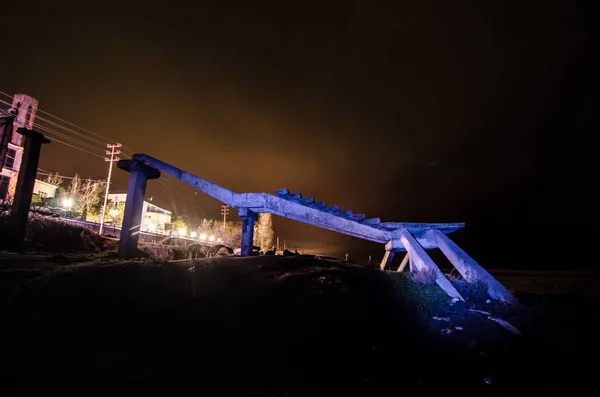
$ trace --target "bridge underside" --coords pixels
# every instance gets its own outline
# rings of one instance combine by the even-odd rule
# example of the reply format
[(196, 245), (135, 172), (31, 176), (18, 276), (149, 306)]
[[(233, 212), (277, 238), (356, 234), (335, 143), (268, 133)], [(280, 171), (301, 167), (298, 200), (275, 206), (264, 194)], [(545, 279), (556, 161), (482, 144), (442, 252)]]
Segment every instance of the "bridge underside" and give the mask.
[(343, 210), (336, 206), (329, 206), (323, 202), (317, 202), (312, 198), (303, 198), (300, 193), (291, 193), (286, 189), (275, 190), (275, 195), (264, 193), (236, 193), (149, 156), (142, 154), (135, 154), (131, 160), (119, 160), (118, 167), (130, 173), (118, 255), (125, 257), (136, 256), (141, 216), (147, 180), (159, 178), (163, 172), (200, 191), (238, 210), (238, 214), (242, 219), (242, 231), (241, 252), (244, 257), (252, 254), (254, 223), (258, 213), (267, 212), (311, 225), (367, 240), (385, 244), (385, 254), (381, 264), (381, 270), (388, 270), (397, 252), (406, 252), (404, 259), (397, 271), (430, 271), (435, 275), (437, 284), (450, 296), (460, 300), (464, 299), (440, 270), (427, 253), (428, 249), (439, 248), (467, 282), (484, 281), (488, 287), (488, 294), (495, 299), (511, 302), (515, 301), (514, 296), (446, 235), (464, 227), (464, 223), (421, 223), (381, 222), (379, 218), (368, 218), (363, 214), (355, 214), (348, 210)]

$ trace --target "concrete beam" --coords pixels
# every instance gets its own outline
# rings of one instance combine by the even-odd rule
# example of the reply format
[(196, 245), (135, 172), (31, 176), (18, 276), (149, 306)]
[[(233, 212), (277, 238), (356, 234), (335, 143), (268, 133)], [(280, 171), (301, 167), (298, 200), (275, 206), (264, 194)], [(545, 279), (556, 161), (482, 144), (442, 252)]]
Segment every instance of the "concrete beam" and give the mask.
[[(398, 272), (402, 272), (405, 271), (406, 266), (410, 261), (409, 262), (410, 256), (408, 252), (407, 252), (404, 257), (402, 261), (397, 270)], [(411, 267), (410, 265), (409, 270), (412, 271), (412, 266)]]
[(147, 180), (160, 177), (160, 172), (137, 160), (120, 160), (117, 164), (118, 168), (122, 169), (130, 173), (128, 183), (127, 193), (119, 244), (118, 251), (118, 255), (123, 258), (131, 258), (138, 255), (137, 246), (139, 238), (140, 227), (146, 188)]
[(457, 230), (464, 228), (465, 224), (463, 223), (420, 223), (398, 222), (383, 222), (378, 225), (378, 229), (390, 231), (391, 234), (390, 239), (399, 238), (401, 230), (407, 230), (416, 238), (420, 238), (423, 234), (429, 230), (434, 229), (442, 231), (445, 234), (449, 234)]
[(142, 161), (151, 167), (161, 171), (198, 190), (230, 206), (233, 206), (234, 198), (237, 194), (225, 188), (166, 163), (144, 154), (134, 154), (133, 159)]
[(269, 212), (290, 219), (356, 237), (371, 241), (382, 243), (388, 241), (386, 232), (352, 220), (337, 216), (335, 214), (307, 206), (295, 201), (283, 199), (266, 193), (243, 193), (237, 195), (234, 200), (233, 208), (249, 208), (256, 212)]
[(443, 274), (437, 266), (413, 236), (405, 229), (400, 231), (400, 240), (405, 247), (409, 254), (417, 271), (430, 271), (436, 276), (436, 282), (450, 297), (459, 299), (459, 300), (464, 301), (463, 297), (460, 294), (450, 282)]
[[(385, 245), (386, 250), (390, 249), (396, 252), (406, 252), (406, 249), (399, 238), (397, 238), (398, 235), (396, 234), (394, 239), (388, 241)], [(420, 246), (426, 249), (433, 249), (437, 247), (432, 240), (423, 238), (415, 237)]]
[(275, 190), (276, 196), (264, 193), (236, 193), (149, 156), (144, 154), (134, 154), (133, 159), (144, 163), (154, 169), (159, 170), (204, 193), (232, 207), (239, 209), (246, 208), (255, 213), (267, 212), (301, 222), (366, 240), (383, 243), (394, 241), (395, 246), (390, 250), (395, 252), (406, 250), (400, 242), (398, 229), (405, 229), (415, 236), (420, 245), (426, 249), (437, 248), (433, 242), (422, 236), (428, 229), (438, 229), (445, 233), (449, 233), (465, 226), (461, 223), (445, 223), (441, 224), (388, 222), (380, 223), (379, 218), (366, 219), (365, 214), (354, 214), (349, 210), (341, 211), (338, 206), (327, 207), (325, 203), (315, 202), (313, 198), (307, 198), (303, 199), (301, 193), (290, 193), (288, 189)]
[(383, 270), (388, 270), (391, 268), (391, 264), (395, 256), (395, 252), (394, 251), (386, 250), (385, 254), (380, 265), (380, 269)]
[(518, 301), (509, 290), (508, 290), (455, 243), (444, 234), (437, 230), (431, 230), (426, 233), (431, 239), (435, 240), (439, 248), (467, 282), (471, 283), (479, 281), (486, 283), (488, 294), (494, 299), (511, 303)]

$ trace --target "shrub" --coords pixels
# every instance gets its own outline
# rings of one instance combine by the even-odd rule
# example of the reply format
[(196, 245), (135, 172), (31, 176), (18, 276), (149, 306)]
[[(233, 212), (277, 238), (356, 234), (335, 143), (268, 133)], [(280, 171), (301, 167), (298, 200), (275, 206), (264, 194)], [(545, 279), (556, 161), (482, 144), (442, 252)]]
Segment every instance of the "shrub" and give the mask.
[[(108, 251), (116, 251), (117, 245), (117, 241), (106, 238), (97, 234), (90, 228), (85, 226), (72, 224), (62, 220), (48, 217), (33, 213), (30, 213), (23, 245), (23, 249), (27, 251), (63, 253), (87, 253), (92, 252), (96, 253)], [(5, 242), (7, 238), (12, 232), (9, 222), (10, 217), (8, 212), (3, 212), (0, 216), (0, 239)]]
[(140, 242), (138, 245), (138, 250), (148, 255), (148, 257), (154, 260), (160, 261), (164, 261), (182, 259), (186, 259), (187, 255), (187, 251), (185, 247), (176, 246), (159, 244), (147, 243)]
[(491, 300), (491, 299), (488, 293), (488, 288), (487, 284), (483, 281), (478, 281), (470, 283), (462, 279), (451, 278), (450, 280), (453, 285), (456, 289), (467, 302), (477, 304), (484, 304), (487, 300)]

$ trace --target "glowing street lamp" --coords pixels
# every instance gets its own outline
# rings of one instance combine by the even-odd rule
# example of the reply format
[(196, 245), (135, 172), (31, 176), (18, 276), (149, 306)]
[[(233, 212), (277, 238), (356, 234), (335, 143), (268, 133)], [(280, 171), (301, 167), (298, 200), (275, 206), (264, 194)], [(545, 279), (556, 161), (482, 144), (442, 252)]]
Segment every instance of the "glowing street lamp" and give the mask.
[(178, 231), (179, 235), (181, 236), (185, 236), (186, 234), (186, 229), (184, 228), (180, 228)]
[(193, 231), (190, 233), (190, 237), (192, 238), (196, 238), (197, 234), (197, 232)]
[(65, 216), (66, 218), (67, 211), (71, 208), (73, 204), (73, 200), (70, 198), (65, 198), (63, 201), (63, 206), (65, 209)]
[(219, 237), (217, 240), (218, 243), (221, 243), (222, 241), (221, 237), (220, 239)]
[(208, 239), (210, 242), (214, 242), (215, 238), (215, 237), (216, 236), (212, 235), (208, 237)]
[(199, 239), (203, 241), (207, 239), (207, 235), (206, 233), (202, 233), (199, 235)]

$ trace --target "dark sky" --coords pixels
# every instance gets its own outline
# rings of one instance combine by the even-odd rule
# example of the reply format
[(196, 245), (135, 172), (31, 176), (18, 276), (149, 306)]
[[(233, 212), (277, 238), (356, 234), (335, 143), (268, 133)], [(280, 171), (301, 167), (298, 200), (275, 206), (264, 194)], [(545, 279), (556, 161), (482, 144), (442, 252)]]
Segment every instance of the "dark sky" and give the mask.
[[(589, 250), (594, 185), (599, 181), (591, 163), (596, 151), (590, 139), (598, 129), (598, 63), (594, 60), (593, 17), (596, 11), (577, 1), (442, 1), (246, 2), (207, 5), (203, 2), (164, 2), (162, 7), (149, 7), (150, 2), (97, 2), (97, 6), (72, 2), (18, 1), (2, 6), (4, 54), (0, 69), (0, 90), (10, 93), (24, 92), (38, 98), (41, 109), (126, 145), (132, 152), (149, 154), (235, 191), (271, 192), (281, 187), (385, 221), (467, 221), (467, 228), (454, 236), (485, 267), (585, 266), (575, 247), (581, 245), (582, 255)], [(278, 218), (275, 232), (292, 247), (339, 255), (348, 252), (359, 261), (382, 256), (384, 247)], [(219, 216), (219, 202), (193, 194), (189, 187), (150, 182), (149, 193), (158, 204), (194, 219)], [(105, 177), (106, 162), (56, 143), (44, 147), (40, 167), (68, 175)], [(126, 188), (126, 173), (115, 171), (115, 191)]]

